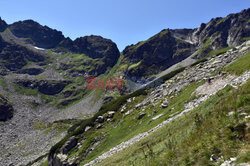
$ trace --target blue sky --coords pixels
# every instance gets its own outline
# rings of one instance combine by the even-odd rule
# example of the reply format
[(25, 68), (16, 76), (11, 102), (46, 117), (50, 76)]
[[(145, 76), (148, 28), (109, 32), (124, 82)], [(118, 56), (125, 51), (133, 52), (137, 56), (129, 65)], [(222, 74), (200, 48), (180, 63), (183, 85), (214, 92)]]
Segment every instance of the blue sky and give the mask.
[(0, 0), (0, 16), (9, 24), (19, 20), (32, 19), (43, 25), (62, 31), (65, 36), (74, 39), (77, 37), (94, 34), (103, 36), (103, 37), (111, 39), (116, 43), (121, 51), (126, 46), (148, 38), (162, 30), (168, 28), (194, 28), (199, 26), (202, 22), (207, 23), (212, 17), (224, 17), (230, 13), (234, 13), (250, 7), (250, 0), (211, 0), (207, 1), (197, 0), (118, 0), (43, 0), (39, 1), (33, 0)]

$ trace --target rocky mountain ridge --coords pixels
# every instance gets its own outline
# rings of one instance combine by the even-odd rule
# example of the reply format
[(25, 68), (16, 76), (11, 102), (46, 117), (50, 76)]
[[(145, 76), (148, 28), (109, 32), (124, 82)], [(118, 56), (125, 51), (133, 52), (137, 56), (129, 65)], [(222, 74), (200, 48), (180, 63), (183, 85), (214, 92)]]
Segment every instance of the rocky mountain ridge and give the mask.
[[(202, 23), (199, 28), (191, 29), (169, 29), (163, 30), (159, 33), (145, 41), (142, 41), (134, 45), (128, 46), (123, 50), (124, 59), (122, 61), (123, 66), (122, 68), (124, 71), (126, 76), (139, 78), (142, 77), (149, 77), (160, 72), (161, 71), (193, 54), (194, 54), (194, 57), (198, 59), (206, 57), (215, 50), (226, 48), (234, 47), (242, 43), (245, 38), (249, 37), (250, 33), (250, 24), (249, 20), (250, 14), (250, 9), (246, 9), (239, 13), (231, 14), (224, 18), (219, 17), (211, 20), (207, 23)], [(128, 66), (124, 66), (125, 63)]]

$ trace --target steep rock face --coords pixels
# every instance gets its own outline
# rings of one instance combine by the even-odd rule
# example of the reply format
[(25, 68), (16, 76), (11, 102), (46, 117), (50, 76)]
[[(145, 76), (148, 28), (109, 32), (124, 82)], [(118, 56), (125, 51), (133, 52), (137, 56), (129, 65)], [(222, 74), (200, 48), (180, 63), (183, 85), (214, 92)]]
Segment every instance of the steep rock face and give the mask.
[(174, 64), (179, 61), (191, 55), (194, 49), (194, 45), (190, 44), (190, 43), (183, 40), (177, 38), (173, 36), (173, 33), (169, 30), (164, 30), (159, 33), (146, 41), (140, 42), (138, 44), (129, 46), (123, 51), (124, 57), (123, 62), (131, 64), (128, 68), (127, 75), (132, 76), (140, 77), (145, 75), (149, 75), (157, 73), (161, 70), (163, 70)]
[(84, 53), (90, 57), (93, 58), (101, 58), (105, 57), (104, 63), (110, 64), (112, 66), (115, 64), (118, 59), (120, 54), (118, 49), (115, 43), (110, 40), (102, 38), (103, 37), (97, 36), (95, 36), (91, 35), (93, 36), (88, 36), (76, 39), (74, 42), (75, 48), (78, 53), (78, 51)]
[(0, 53), (1, 53), (3, 49), (7, 44), (6, 41), (5, 43), (1, 36), (0, 35)]
[[(243, 42), (245, 37), (249, 37), (250, 35), (250, 21), (249, 23), (250, 15), (250, 9), (246, 9), (239, 13), (233, 14), (231, 14), (224, 18), (219, 17), (211, 20), (211, 21), (206, 24), (203, 23), (199, 28), (195, 29), (192, 35), (194, 40), (196, 44), (202, 48), (203, 48), (199, 54), (198, 57), (204, 57), (209, 51), (226, 47), (231, 46), (236, 46), (242, 43)], [(205, 47), (203, 46), (206, 45)]]
[[(33, 52), (24, 47), (18, 45), (6, 43), (7, 42), (3, 42), (4, 49), (3, 47), (1, 51), (1, 46), (0, 49), (0, 63), (8, 69), (12, 71), (16, 71), (16, 70), (20, 69), (26, 65), (28, 61), (35, 62), (41, 62), (45, 60), (45, 57), (36, 53)], [(0, 41), (1, 43), (1, 38)]]
[(1, 16), (0, 18), (0, 32), (3, 32), (7, 27), (7, 23), (5, 21), (1, 19)]
[(92, 35), (90, 36), (80, 37), (73, 41), (71, 39), (67, 38), (60, 43), (57, 47), (57, 50), (66, 49), (70, 51), (75, 53), (84, 54), (89, 57), (95, 59), (99, 58), (103, 59), (101, 61), (105, 63), (106, 65), (110, 67), (115, 65), (120, 55), (120, 53), (115, 43), (108, 39), (106, 39), (100, 36), (96, 36)]
[(36, 22), (32, 20), (24, 20), (26, 21), (22, 21), (16, 22), (8, 26), (8, 27), (14, 35), (20, 38), (25, 38), (27, 42), (29, 42), (34, 45), (38, 47), (45, 48), (52, 48), (59, 44), (64, 38), (64, 37), (62, 34), (62, 32), (52, 29), (46, 26), (43, 26)]
[(0, 95), (0, 121), (5, 121), (11, 118), (12, 118), (13, 114), (13, 110), (14, 112), (13, 108), (9, 102), (4, 96)]

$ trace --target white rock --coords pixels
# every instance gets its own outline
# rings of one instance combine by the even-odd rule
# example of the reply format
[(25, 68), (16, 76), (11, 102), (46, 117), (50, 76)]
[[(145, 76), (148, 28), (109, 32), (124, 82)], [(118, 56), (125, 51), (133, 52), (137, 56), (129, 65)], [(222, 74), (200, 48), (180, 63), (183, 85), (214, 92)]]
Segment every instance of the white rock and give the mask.
[(109, 111), (108, 114), (108, 118), (114, 118), (112, 117), (116, 114), (115, 113), (114, 111)]
[(61, 160), (62, 161), (68, 160), (67, 159), (67, 155), (60, 153), (61, 154), (57, 154), (57, 158)]
[(85, 131), (85, 132), (91, 129), (91, 127), (90, 126), (86, 126)]
[(163, 113), (160, 114), (151, 119), (151, 121), (157, 120), (158, 119), (164, 115)]

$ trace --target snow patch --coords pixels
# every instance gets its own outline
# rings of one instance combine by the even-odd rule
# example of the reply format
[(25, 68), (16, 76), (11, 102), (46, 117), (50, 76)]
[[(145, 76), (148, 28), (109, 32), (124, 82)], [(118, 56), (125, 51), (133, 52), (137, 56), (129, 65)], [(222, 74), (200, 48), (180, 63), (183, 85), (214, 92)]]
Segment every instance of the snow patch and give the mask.
[(41, 48), (34, 46), (35, 49), (40, 50), (46, 50), (43, 48)]

